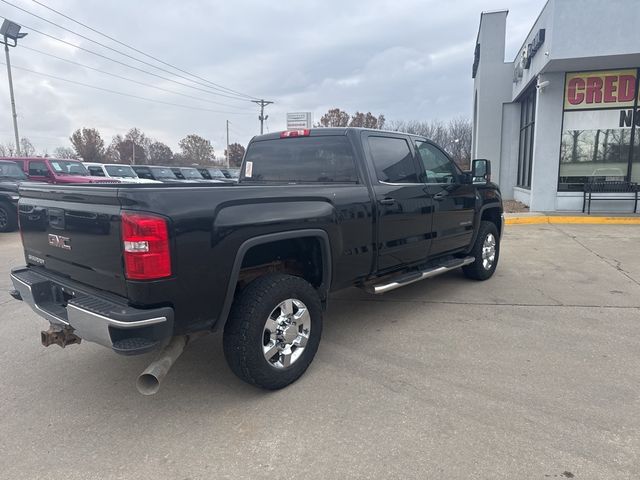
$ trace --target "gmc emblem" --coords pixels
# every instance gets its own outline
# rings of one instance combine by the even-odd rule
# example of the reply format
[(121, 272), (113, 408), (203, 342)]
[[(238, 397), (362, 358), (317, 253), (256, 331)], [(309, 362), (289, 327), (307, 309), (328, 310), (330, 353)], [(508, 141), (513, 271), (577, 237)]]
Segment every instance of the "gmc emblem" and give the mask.
[(48, 241), (49, 245), (60, 248), (66, 250), (71, 250), (70, 238), (53, 234), (48, 234)]

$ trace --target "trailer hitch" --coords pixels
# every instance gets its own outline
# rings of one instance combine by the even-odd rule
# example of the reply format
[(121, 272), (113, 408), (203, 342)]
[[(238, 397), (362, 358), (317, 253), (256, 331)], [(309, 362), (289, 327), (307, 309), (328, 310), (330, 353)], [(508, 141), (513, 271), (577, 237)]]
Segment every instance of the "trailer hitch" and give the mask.
[(46, 331), (41, 331), (41, 342), (43, 346), (47, 347), (51, 345), (56, 344), (63, 348), (68, 345), (75, 344), (80, 344), (82, 339), (73, 333), (73, 329), (67, 326), (63, 327), (51, 324), (49, 329)]

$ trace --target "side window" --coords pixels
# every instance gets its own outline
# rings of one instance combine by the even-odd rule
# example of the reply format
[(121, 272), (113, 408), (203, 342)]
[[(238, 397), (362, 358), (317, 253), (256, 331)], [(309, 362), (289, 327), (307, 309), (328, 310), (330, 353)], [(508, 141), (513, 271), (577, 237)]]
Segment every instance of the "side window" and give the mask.
[(135, 169), (135, 171), (139, 178), (146, 179), (153, 179), (153, 177), (148, 169)]
[(439, 184), (446, 183), (455, 183), (458, 172), (452, 162), (440, 149), (429, 143), (421, 141), (416, 141), (416, 146), (421, 160), (424, 166), (425, 172), (425, 183)]
[(405, 139), (401, 138), (371, 136), (369, 139), (369, 145), (378, 180), (391, 183), (419, 183), (416, 172), (414, 160), (408, 143)]
[(47, 175), (48, 170), (46, 165), (44, 162), (38, 161), (33, 161), (29, 163), (29, 175), (38, 176), (43, 176)]
[(89, 166), (88, 169), (91, 175), (91, 176), (95, 176), (104, 177), (105, 176), (104, 172), (101, 167), (93, 166)]

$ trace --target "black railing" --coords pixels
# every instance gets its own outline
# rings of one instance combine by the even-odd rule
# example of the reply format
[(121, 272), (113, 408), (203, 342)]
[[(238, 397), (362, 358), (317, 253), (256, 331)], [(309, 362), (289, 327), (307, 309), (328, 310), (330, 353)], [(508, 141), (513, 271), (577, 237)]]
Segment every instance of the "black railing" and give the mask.
[[(590, 214), (592, 200), (607, 200), (611, 201), (630, 200), (634, 199), (634, 208), (633, 213), (637, 212), (639, 186), (635, 183), (624, 180), (603, 180), (601, 181), (589, 181), (584, 184), (583, 203), (582, 213), (587, 207), (587, 213)], [(614, 195), (601, 196), (593, 197), (593, 194), (599, 194), (601, 193), (612, 194)], [(632, 196), (627, 194), (634, 194)]]

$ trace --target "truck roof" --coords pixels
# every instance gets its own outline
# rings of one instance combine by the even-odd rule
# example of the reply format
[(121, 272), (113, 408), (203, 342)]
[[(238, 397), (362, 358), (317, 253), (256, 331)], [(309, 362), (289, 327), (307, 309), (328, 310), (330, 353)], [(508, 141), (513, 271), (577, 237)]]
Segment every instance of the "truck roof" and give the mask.
[[(379, 129), (356, 127), (316, 127), (309, 129), (298, 129), (301, 130), (309, 130), (309, 136), (326, 136), (345, 135), (350, 131), (366, 131), (378, 133), (385, 133), (400, 134), (417, 137), (421, 136), (404, 132)], [(281, 131), (266, 133), (268, 134), (254, 136), (251, 141), (260, 141), (280, 138), (282, 132), (286, 131), (287, 130)]]

